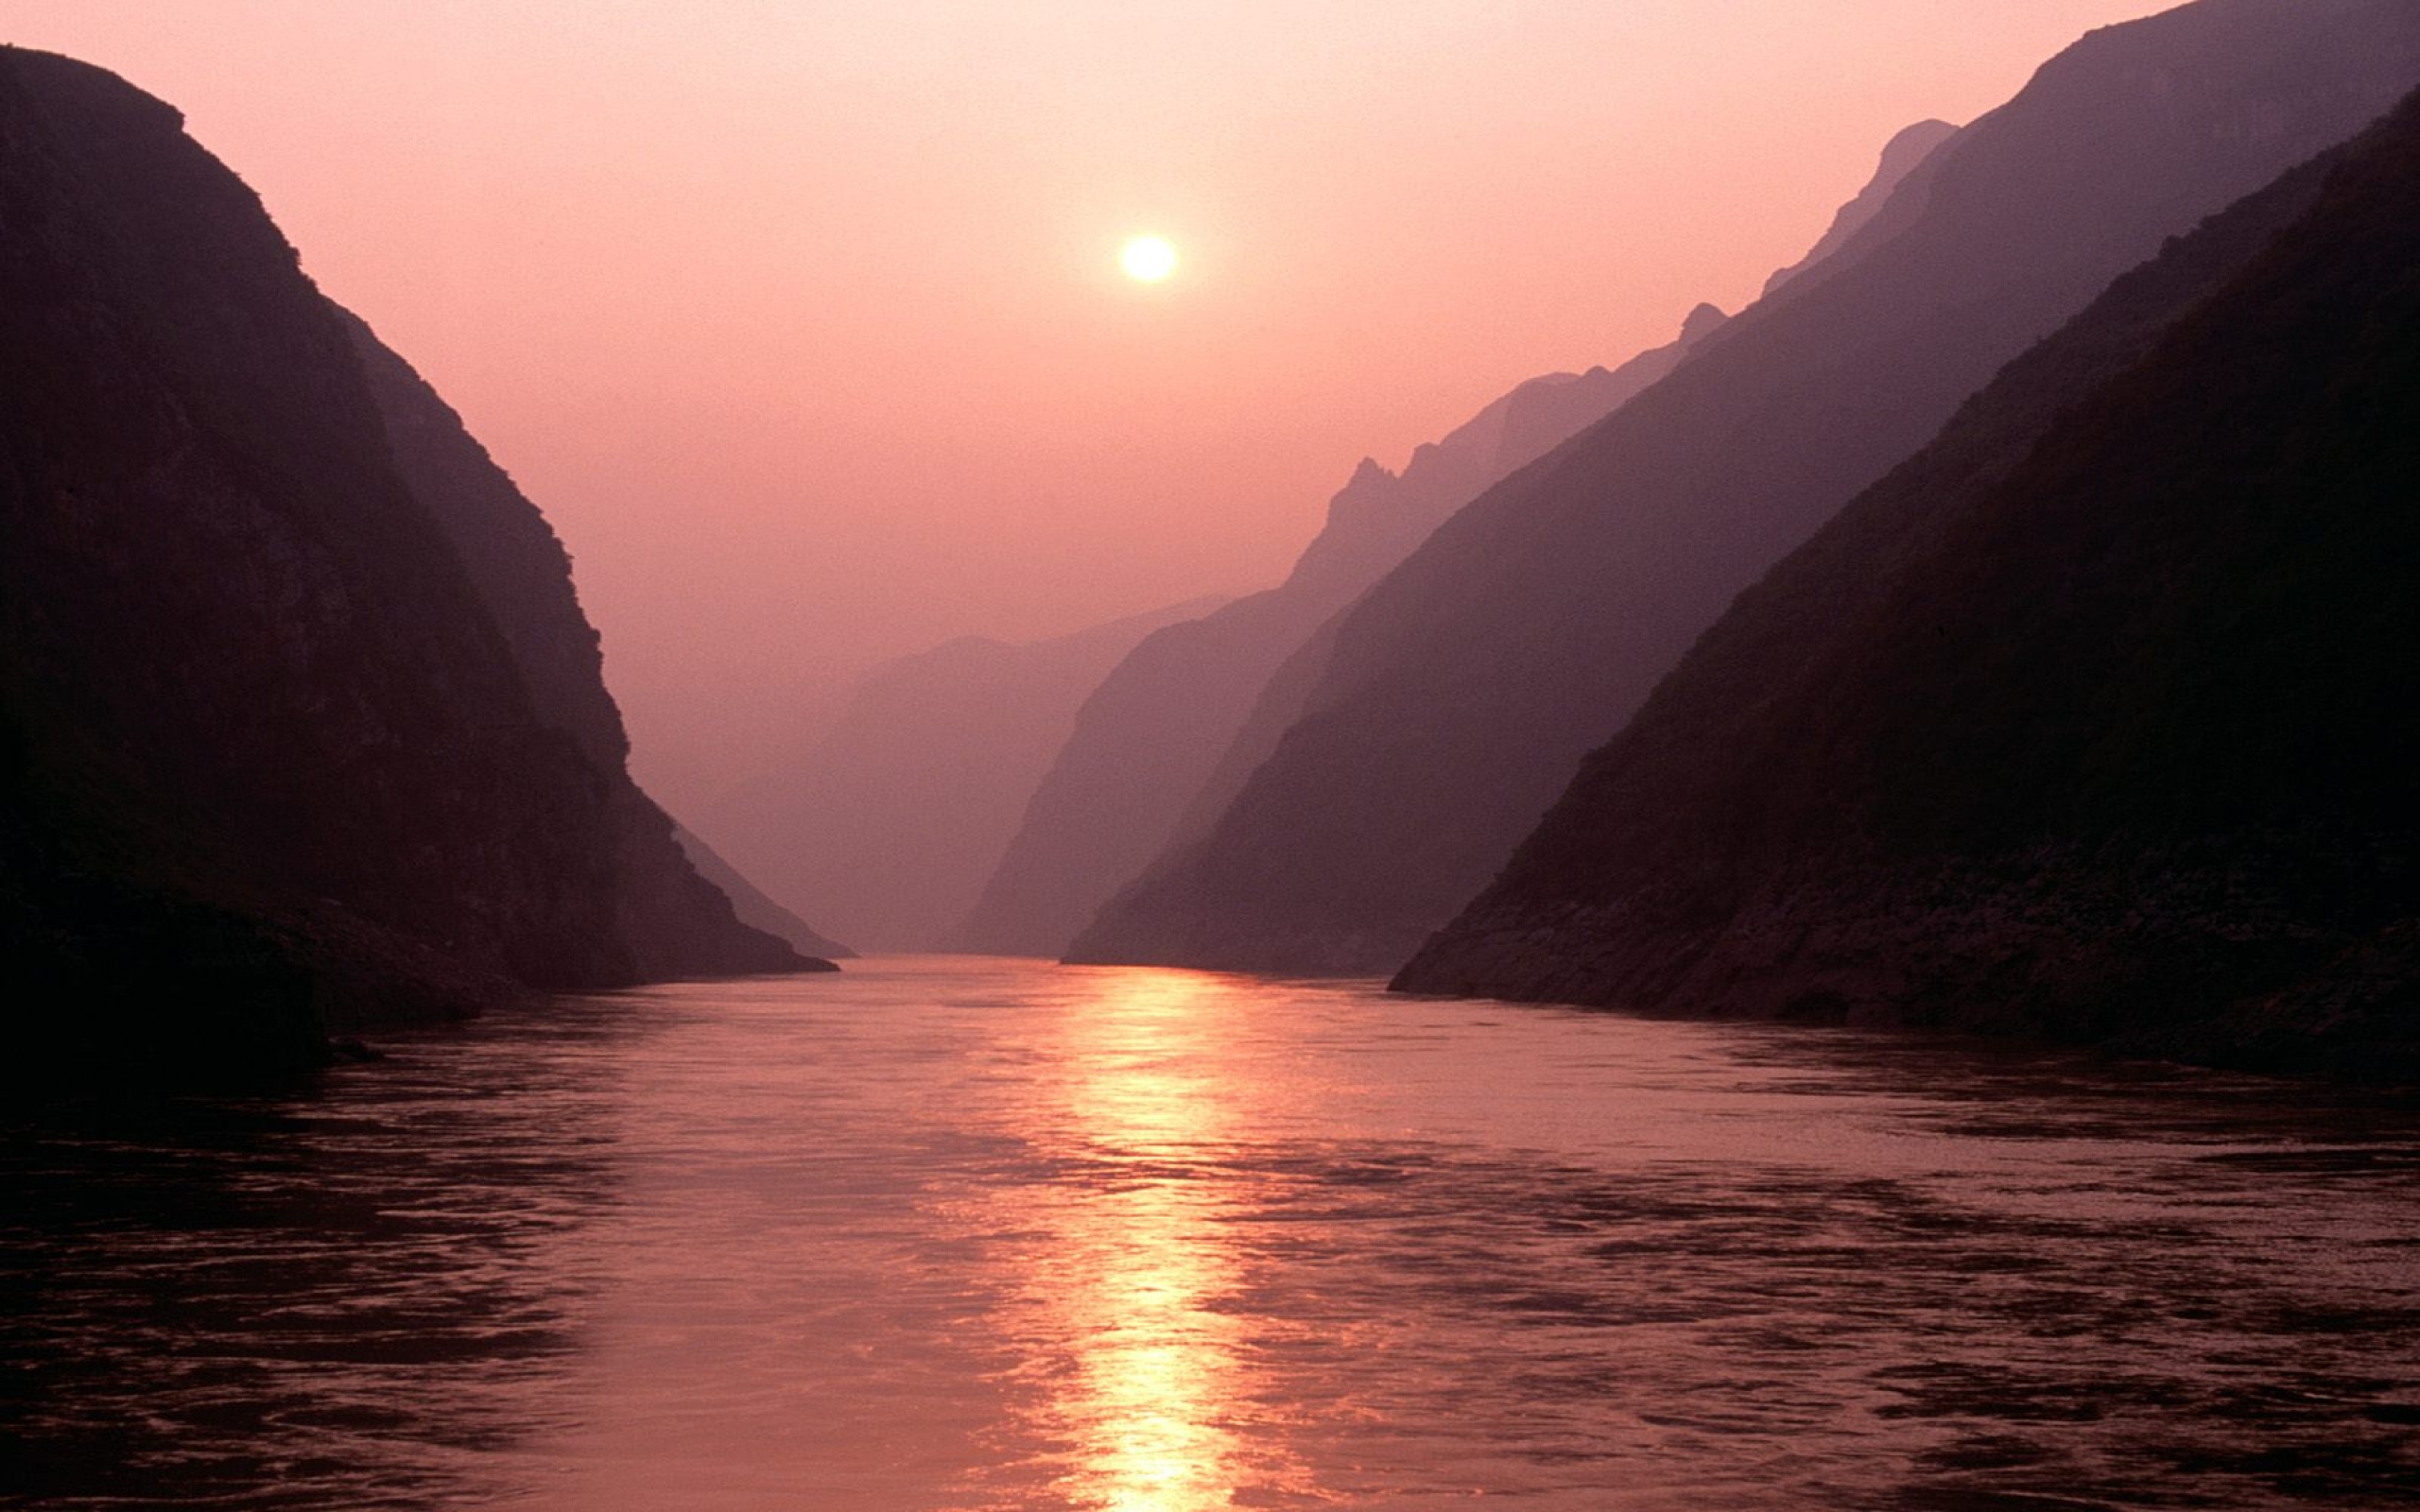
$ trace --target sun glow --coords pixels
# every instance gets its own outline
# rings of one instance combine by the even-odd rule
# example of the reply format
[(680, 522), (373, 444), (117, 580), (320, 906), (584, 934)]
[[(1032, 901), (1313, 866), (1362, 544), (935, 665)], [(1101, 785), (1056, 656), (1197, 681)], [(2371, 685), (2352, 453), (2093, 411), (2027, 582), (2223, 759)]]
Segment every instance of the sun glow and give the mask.
[(1119, 258), (1121, 267), (1130, 278), (1145, 283), (1159, 283), (1168, 278), (1176, 268), (1179, 254), (1173, 245), (1155, 234), (1132, 238), (1123, 247)]

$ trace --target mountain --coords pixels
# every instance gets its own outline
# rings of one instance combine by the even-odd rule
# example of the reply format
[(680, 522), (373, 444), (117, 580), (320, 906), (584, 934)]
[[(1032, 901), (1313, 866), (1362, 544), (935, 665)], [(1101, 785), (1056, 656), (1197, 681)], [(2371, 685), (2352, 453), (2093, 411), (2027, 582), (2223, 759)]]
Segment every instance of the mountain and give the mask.
[(1401, 973), (1401, 988), (2035, 1033), (2237, 1065), (2420, 1078), (2420, 95), (2376, 129), (2182, 240), (2004, 373), (1935, 440), (1739, 598), (1612, 745), (1597, 753), (1497, 882)]
[(614, 862), (616, 923), (643, 979), (661, 980), (788, 969), (791, 953), (782, 946), (821, 939), (811, 929), (794, 940), (782, 930), (752, 927), (735, 919), (735, 898), (703, 875), (676, 836), (676, 825), (628, 775), (629, 741), (616, 706), (604, 683), (600, 640), (579, 604), (568, 555), (546, 521), (429, 385), (357, 318), (333, 305), (361, 364), (397, 471), (415, 500), (451, 542), (491, 620), (500, 631), (540, 723), (566, 732), (604, 782)]
[(2177, 233), (2360, 129), (2420, 77), (2420, 8), (2396, 0), (2206, 0), (2092, 34), (2041, 69), (2021, 94), (1936, 151), (1835, 257), (1741, 315), (1669, 377), (1564, 448), (1488, 491), (1436, 532), (1338, 626), (1335, 652), (1299, 718), (1204, 840), (1086, 933), (1074, 958), (1345, 974), (1393, 971), (1486, 884), (1593, 749), (1609, 739), (1736, 594), (1942, 428), (1962, 401)]
[(1224, 599), (1201, 598), (1031, 644), (968, 636), (883, 665), (860, 679), (835, 721), (815, 741), (715, 807), (708, 818), (727, 850), (772, 891), (807, 908), (835, 932), (870, 951), (927, 950), (971, 908), (1087, 696), (1145, 635), (1219, 608)]
[(725, 894), (740, 922), (784, 940), (803, 954), (829, 959), (853, 958), (857, 953), (821, 935), (798, 916), (770, 898), (698, 836), (676, 823), (674, 836), (699, 874)]
[(0, 943), (9, 978), (9, 1063), (35, 1072), (77, 1057), (190, 1072), (307, 1062), (332, 1026), (465, 1011), (522, 989), (628, 985), (666, 960), (698, 970), (786, 969), (808, 963), (682, 889), (678, 876), (640, 870), (621, 788), (563, 725), (547, 719), (459, 552), (399, 462), (352, 336), (245, 185), (183, 133), (178, 112), (103, 71), (50, 54), (0, 50)]
[(1496, 479), (1529, 462), (1657, 381), (1726, 318), (1710, 304), (1692, 313), (1680, 338), (1613, 368), (1525, 381), (1438, 442), (1419, 446), (1400, 475), (1366, 457), (1331, 502), (1326, 522), (1283, 584), (1149, 637), (1120, 662), (1086, 701), (974, 911), (950, 937), (952, 948), (997, 954), (1057, 955), (1113, 894), (1150, 865), (1180, 832), (1180, 822), (1246, 726), (1270, 679), (1320, 627), (1408, 555), (1435, 525)]
[(1827, 231), (1804, 259), (1771, 275), (1762, 292), (1768, 296), (1846, 249), (1855, 238), (1876, 221), (1901, 183), (1957, 135), (1959, 129), (1944, 121), (1927, 120), (1903, 129), (1886, 145), (1875, 176), (1857, 196), (1841, 207)]
[[(1132, 949), (1131, 936), (1148, 934), (1170, 886), (1182, 888), (1193, 850), (1205, 840), (1260, 766), (1275, 753), (1286, 731), (1304, 715), (1326, 671), (1340, 630), (1352, 610), (1350, 602), (1323, 622), (1270, 677), (1232, 741), (1185, 805), (1156, 859), (1101, 906), (1094, 925), (1070, 947), (1076, 958)], [(1648, 384), (1574, 395), (1582, 387), (1559, 377), (1534, 381), (1515, 393), (1530, 402), (1496, 426), (1493, 434), (1512, 438), (1497, 455), (1503, 477), (1579, 433), (1678, 365), (1677, 359), (1725, 330), (1729, 319), (1715, 306), (1702, 304), (1686, 319), (1678, 345), (1650, 354), (1623, 371)], [(1894, 135), (1867, 188), (1839, 213), (1823, 241), (1796, 266), (1774, 276), (1774, 284), (1824, 266), (1878, 215), (1881, 202), (1902, 179), (1917, 171), (1955, 129), (1927, 122)]]

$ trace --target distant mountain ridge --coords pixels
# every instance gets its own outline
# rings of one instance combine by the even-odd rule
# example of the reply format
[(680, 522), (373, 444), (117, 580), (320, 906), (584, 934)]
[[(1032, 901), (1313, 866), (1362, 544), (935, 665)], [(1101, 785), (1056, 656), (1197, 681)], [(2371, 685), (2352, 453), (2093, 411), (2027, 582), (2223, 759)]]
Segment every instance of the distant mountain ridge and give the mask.
[(1960, 129), (1940, 120), (1927, 120), (1903, 129), (1885, 146), (1875, 176), (1856, 197), (1841, 207), (1828, 230), (1804, 259), (1771, 275), (1762, 292), (1770, 298), (1786, 285), (1846, 249), (1856, 237), (1877, 220), (1901, 184), (1958, 134)]
[(1225, 600), (1206, 596), (1035, 642), (1012, 644), (987, 637), (962, 637), (875, 668), (859, 680), (834, 722), (803, 749), (786, 756), (704, 816), (726, 850), (768, 887), (860, 948), (876, 951), (928, 950), (972, 907), (1055, 754), (1066, 742), (1080, 703), (1146, 634), (1217, 610)]
[(1191, 624), (1170, 627), (1139, 644), (1086, 701), (1071, 737), (1034, 795), (1022, 825), (967, 920), (948, 937), (953, 949), (1057, 956), (1105, 902), (1184, 833), (1184, 816), (1217, 775), (1236, 763), (1230, 749), (1246, 734), (1271, 679), (1330, 618), (1413, 550), (1435, 525), (1498, 477), (1528, 463), (1662, 377), (1726, 318), (1710, 304), (1692, 312), (1679, 339), (1612, 369), (1547, 375), (1519, 385), (1438, 441), (1418, 446), (1400, 475), (1366, 457), (1331, 502), (1325, 523), (1281, 586), (1242, 599)]
[(2096, 32), (2045, 65), (2022, 93), (1931, 154), (1841, 251), (1737, 318), (1676, 372), (1547, 458), (1495, 487), (1440, 528), (1336, 627), (1334, 653), (1297, 719), (1203, 840), (1101, 916), (1071, 958), (1294, 972), (1382, 973), (1393, 971), (1485, 884), (1570, 780), (1582, 757), (1612, 736), (1734, 595), (1938, 430), (1963, 399), (2173, 235), (2370, 122), (2420, 77), (2420, 7), (2384, 0), (2204, 0)]
[(1740, 597), (1612, 744), (1596, 754), (1496, 882), (1398, 975), (1398, 988), (2030, 1033), (2255, 1068), (2420, 1078), (2420, 602), (2411, 592), (2420, 530), (2420, 94), (2378, 128), (2212, 219), (2003, 372), (1943, 434)]

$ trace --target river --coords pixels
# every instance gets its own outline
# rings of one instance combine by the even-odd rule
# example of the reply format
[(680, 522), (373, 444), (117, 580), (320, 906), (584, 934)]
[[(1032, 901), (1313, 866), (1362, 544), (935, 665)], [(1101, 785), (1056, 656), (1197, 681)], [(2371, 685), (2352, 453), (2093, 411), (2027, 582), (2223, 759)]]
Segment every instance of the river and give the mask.
[(388, 1060), (336, 1069), (305, 1093), (14, 1117), (0, 1143), (0, 1505), (66, 1507), (960, 1510), (1461, 1507), (1481, 1499), (1545, 1510), (2420, 1507), (2420, 1110), (2406, 1097), (1927, 1038), (1389, 998), (1372, 987), (940, 957), (866, 960), (840, 976), (686, 985), (588, 998), (384, 1042)]

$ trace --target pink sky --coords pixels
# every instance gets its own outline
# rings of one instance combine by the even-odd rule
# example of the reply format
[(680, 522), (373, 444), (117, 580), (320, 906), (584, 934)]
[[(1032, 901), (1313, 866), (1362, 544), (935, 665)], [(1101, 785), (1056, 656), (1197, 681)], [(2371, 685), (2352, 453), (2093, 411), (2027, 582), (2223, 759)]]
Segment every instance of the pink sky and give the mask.
[[(366, 317), (446, 395), (566, 538), (648, 779), (677, 810), (753, 771), (811, 690), (882, 658), (967, 632), (1024, 638), (1280, 576), (1361, 455), (1391, 465), (1525, 376), (1614, 360), (1666, 339), (1701, 299), (1736, 308), (1816, 237), (1896, 129), (1931, 115), (1962, 122), (2013, 94), (2036, 64), (2092, 26), (2169, 8), (2141, 0), (1220, 0), (1217, 3), (714, 0), (7, 0), (0, 40), (64, 51), (113, 69), (184, 110), (190, 129), (258, 190), (324, 289)], [(1169, 284), (1146, 289), (1119, 277), (1117, 247), (1143, 230), (1168, 236), (1185, 259)]]

